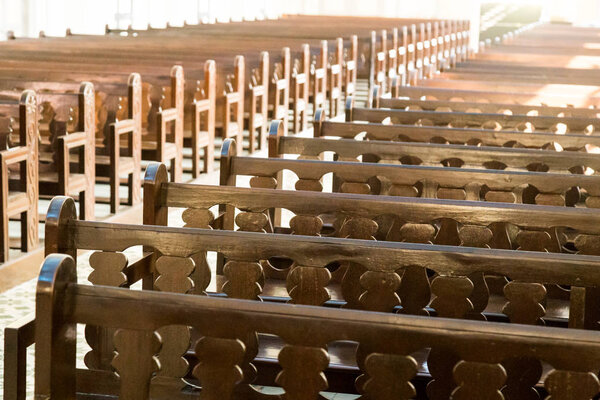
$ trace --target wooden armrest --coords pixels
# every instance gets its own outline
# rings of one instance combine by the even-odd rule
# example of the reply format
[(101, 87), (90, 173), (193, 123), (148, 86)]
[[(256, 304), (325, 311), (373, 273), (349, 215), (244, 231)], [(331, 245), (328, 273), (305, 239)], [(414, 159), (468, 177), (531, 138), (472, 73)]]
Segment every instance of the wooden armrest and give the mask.
[[(135, 120), (131, 119), (126, 119), (121, 121), (115, 122), (110, 125), (109, 152), (116, 160), (120, 157), (120, 148), (125, 146), (128, 154), (133, 154), (133, 143), (135, 139), (134, 135), (136, 130), (136, 124)], [(127, 136), (131, 134), (131, 142), (130, 142), (124, 146), (121, 142), (121, 136)]]
[(58, 142), (62, 148), (69, 150), (79, 147), (84, 147), (87, 143), (87, 136), (86, 132), (77, 132), (66, 135), (63, 135), (57, 138)]
[(26, 372), (27, 368), (26, 359), (27, 348), (33, 344), (35, 339), (35, 313), (32, 313), (12, 323), (5, 328), (4, 345), (4, 400), (25, 400), (26, 392)]
[(132, 119), (127, 119), (112, 123), (115, 127), (115, 132), (118, 136), (130, 133), (134, 131), (135, 129), (135, 121)]
[(0, 152), (0, 159), (3, 165), (9, 165), (18, 163), (26, 160), (29, 154), (30, 149), (26, 147), (16, 147), (16, 148), (5, 150)]
[(196, 113), (209, 111), (210, 110), (211, 102), (209, 99), (204, 99), (202, 100), (198, 100), (194, 102), (195, 111)]
[(258, 85), (251, 88), (251, 89), (254, 96), (259, 97), (263, 96), (265, 93), (265, 87), (262, 85)]
[(231, 104), (234, 103), (238, 103), (240, 100), (240, 96), (238, 92), (230, 92), (232, 93), (228, 93), (225, 95), (227, 102), (227, 103)]
[(176, 120), (178, 116), (178, 110), (175, 108), (171, 108), (160, 111), (162, 118), (164, 122), (168, 122)]

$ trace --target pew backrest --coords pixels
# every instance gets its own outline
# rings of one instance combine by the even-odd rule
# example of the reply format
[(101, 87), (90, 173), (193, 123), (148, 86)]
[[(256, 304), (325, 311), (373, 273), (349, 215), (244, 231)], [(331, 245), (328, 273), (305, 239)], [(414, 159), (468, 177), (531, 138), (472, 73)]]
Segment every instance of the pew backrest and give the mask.
[[(458, 385), (452, 393), (499, 393), (508, 376), (501, 363), (516, 359), (534, 359), (552, 366), (543, 383), (550, 396), (594, 397), (599, 390), (597, 372), (600, 367), (600, 350), (598, 332), (570, 330), (443, 319), (426, 319), (398, 314), (393, 318), (376, 313), (274, 304), (141, 291), (133, 292), (121, 288), (93, 287), (77, 284), (74, 259), (62, 255), (51, 255), (44, 262), (38, 282), (36, 297), (37, 306), (35, 392), (37, 397), (75, 398), (77, 377), (86, 372), (92, 384), (86, 388), (89, 394), (106, 394), (107, 389), (121, 397), (148, 399), (155, 371), (164, 378), (164, 365), (156, 363), (156, 354), (165, 340), (154, 332), (163, 332), (173, 326), (192, 326), (202, 334), (195, 344), (193, 357), (198, 361), (192, 375), (198, 379), (207, 398), (228, 397), (252, 380), (248, 360), (254, 357), (253, 348), (245, 346), (248, 335), (267, 334), (281, 338), (285, 345), (277, 357), (282, 368), (276, 379), (287, 395), (299, 398), (315, 398), (329, 386), (323, 372), (330, 362), (326, 344), (341, 340), (358, 343), (357, 363), (362, 374), (364, 393), (374, 397), (392, 393), (413, 396), (417, 393), (411, 382), (419, 369), (412, 353), (429, 348), (454, 355), (450, 370)], [(100, 370), (76, 371), (75, 341), (69, 336), (77, 324), (115, 330), (114, 339), (118, 351), (110, 358), (120, 379), (111, 379)], [(511, 370), (516, 376), (526, 378), (527, 372), (523, 369)], [(182, 387), (180, 383), (166, 393), (179, 393)], [(437, 361), (430, 358), (430, 369), (435, 370)], [(482, 375), (490, 378), (481, 381)]]

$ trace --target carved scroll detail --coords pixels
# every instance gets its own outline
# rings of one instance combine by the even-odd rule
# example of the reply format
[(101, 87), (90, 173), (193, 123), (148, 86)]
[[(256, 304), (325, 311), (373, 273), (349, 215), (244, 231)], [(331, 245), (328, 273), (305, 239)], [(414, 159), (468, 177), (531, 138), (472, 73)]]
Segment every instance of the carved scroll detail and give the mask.
[(236, 216), (235, 221), (241, 231), (252, 232), (257, 232), (266, 233), (266, 228), (269, 223), (269, 217), (263, 212), (241, 212)]
[(317, 216), (305, 215), (296, 215), (290, 220), (289, 224), (292, 231), (292, 234), (310, 236), (319, 236), (323, 226), (323, 222), (321, 218)]
[[(363, 287), (361, 281), (361, 277), (367, 270), (365, 266), (352, 262), (345, 262), (340, 269), (345, 270), (342, 280), (342, 293), (346, 303), (345, 307), (350, 308), (359, 309), (364, 307), (363, 300), (368, 302), (376, 300), (372, 293), (361, 299), (364, 293)], [(368, 240), (375, 240), (375, 235), (379, 225), (374, 221), (367, 218), (357, 217), (346, 219), (339, 230), (339, 236), (345, 238)], [(389, 282), (395, 287), (394, 277), (390, 277)], [(364, 283), (371, 285), (376, 282), (364, 281)], [(396, 302), (392, 297), (387, 299)], [(374, 303), (369, 305), (375, 306)]]

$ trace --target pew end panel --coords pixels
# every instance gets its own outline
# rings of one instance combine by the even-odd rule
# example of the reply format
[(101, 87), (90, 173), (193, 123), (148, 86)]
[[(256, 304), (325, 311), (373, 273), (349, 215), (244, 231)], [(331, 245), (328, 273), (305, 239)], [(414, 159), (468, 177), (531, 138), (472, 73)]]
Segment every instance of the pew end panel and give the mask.
[(244, 109), (245, 99), (245, 78), (246, 70), (244, 57), (240, 55), (235, 57), (234, 66), (234, 73), (228, 76), (225, 83), (224, 92), (224, 96), (217, 99), (217, 114), (221, 119), (217, 119), (216, 128), (220, 133), (223, 140), (230, 138), (235, 138), (240, 154), (243, 150)]
[[(274, 64), (271, 82), (271, 88), (269, 93), (272, 111), (270, 115), (272, 120), (281, 120), (286, 122), (284, 127), (287, 133), (289, 126), (289, 116), (291, 87), (292, 83), (291, 70), (291, 53), (289, 47), (283, 47), (281, 54), (281, 61)], [(260, 148), (266, 148), (267, 135), (263, 134), (260, 140)]]
[(328, 44), (327, 40), (322, 40), (318, 57), (311, 65), (311, 81), (312, 91), (311, 89), (312, 96), (313, 110), (320, 108), (325, 108), (327, 103), (327, 91), (328, 71), (327, 67), (328, 63)]
[[(0, 194), (2, 223), (0, 245), (0, 262), (8, 262), (10, 249), (9, 224), (9, 219), (18, 217), (20, 221), (20, 251), (27, 252), (32, 250), (39, 245), (37, 202), (39, 197), (38, 180), (38, 106), (36, 92), (27, 90), (20, 94), (19, 98), (0, 99), (0, 132), (3, 148), (0, 152)], [(13, 127), (18, 120), (18, 137), (12, 137)]]
[(327, 78), (328, 88), (329, 115), (333, 118), (337, 117), (340, 112), (340, 102), (343, 96), (342, 91), (344, 52), (344, 42), (343, 38), (337, 38), (335, 48), (331, 59), (328, 64), (327, 70), (328, 74)]
[[(200, 95), (194, 94), (191, 106), (191, 117), (192, 117), (190, 129), (192, 154), (192, 176), (195, 180), (203, 172), (210, 173), (214, 168), (214, 144), (216, 124), (216, 94), (217, 70), (215, 60), (207, 60), (204, 65), (204, 78)], [(203, 169), (201, 169), (200, 158), (200, 153), (204, 150), (203, 165)]]
[(344, 65), (344, 71), (343, 75), (344, 79), (343, 84), (344, 98), (344, 102), (346, 97), (354, 95), (356, 91), (357, 80), (358, 76), (358, 60), (359, 56), (358, 45), (358, 36), (353, 34), (350, 38), (349, 50), (347, 49), (348, 53)]
[[(184, 71), (181, 66), (175, 65), (171, 69), (166, 81), (161, 77), (149, 87), (144, 88), (147, 92), (144, 97), (150, 101), (141, 103), (147, 107), (145, 128), (142, 140), (142, 159), (145, 160), (162, 162), (170, 165), (171, 179), (175, 181), (181, 181), (183, 171), (182, 167), (184, 132), (184, 103), (185, 99), (184, 86)], [(162, 86), (167, 82), (166, 86)]]
[[(250, 94), (246, 99), (245, 110), (244, 114), (248, 121), (247, 126), (249, 134), (249, 153), (254, 153), (257, 148), (262, 148), (266, 139), (266, 132), (268, 120), (269, 98), (269, 71), (270, 67), (269, 52), (263, 51), (260, 55), (260, 59), (259, 68), (251, 71), (249, 83), (250, 90)], [(275, 75), (275, 68), (273, 72)]]
[(311, 70), (310, 47), (308, 44), (303, 44), (299, 59), (294, 60), (294, 66), (291, 78), (292, 92), (291, 99), (293, 111), (293, 128), (295, 135), (306, 129), (308, 120), (308, 113), (309, 99), (311, 87)]
[[(120, 177), (125, 174), (128, 178), (128, 196), (127, 205), (137, 205), (141, 200), (141, 184), (140, 180), (142, 151), (142, 82), (139, 74), (134, 73), (129, 76), (127, 84), (127, 109), (125, 115), (120, 115), (120, 110), (111, 110), (103, 109), (101, 113), (106, 114), (103, 126), (97, 126), (97, 129), (103, 131), (103, 136), (102, 144), (96, 146), (96, 176), (109, 176), (110, 192), (110, 203), (111, 213), (116, 213), (121, 203), (118, 192), (120, 185)], [(102, 91), (107, 97), (102, 104), (106, 107), (111, 105), (107, 98), (116, 97), (120, 100), (120, 95)]]
[[(93, 84), (84, 81), (80, 86), (78, 93), (44, 93), (38, 94), (38, 99), (44, 110), (40, 127), (44, 130), (46, 136), (41, 135), (40, 152), (40, 181), (39, 185), (40, 195), (48, 196), (63, 195), (79, 195), (80, 218), (93, 221), (95, 212), (95, 146), (96, 142), (95, 119), (95, 93)], [(74, 118), (73, 109), (77, 109), (76, 122), (72, 128)], [(72, 152), (76, 153), (74, 159), (71, 158)], [(74, 128), (74, 132), (68, 131)]]

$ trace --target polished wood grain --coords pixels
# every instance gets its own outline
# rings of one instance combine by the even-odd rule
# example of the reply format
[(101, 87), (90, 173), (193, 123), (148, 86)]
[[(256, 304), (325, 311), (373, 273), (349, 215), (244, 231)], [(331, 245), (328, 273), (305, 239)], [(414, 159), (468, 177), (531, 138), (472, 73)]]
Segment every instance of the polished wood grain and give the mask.
[[(596, 341), (597, 332), (447, 319), (435, 319), (401, 315), (392, 316), (355, 310), (337, 310), (285, 304), (273, 304), (162, 293), (80, 285), (76, 284), (74, 261), (65, 255), (50, 255), (42, 268), (37, 293), (38, 325), (36, 329), (36, 396), (43, 397), (75, 398), (76, 387), (81, 391), (81, 373), (75, 366), (75, 343), (67, 334), (78, 323), (108, 326), (130, 334), (132, 347), (142, 349), (126, 361), (119, 352), (116, 356), (121, 379), (107, 379), (101, 371), (88, 371), (96, 377), (96, 384), (84, 387), (88, 394), (116, 393), (122, 396), (131, 393), (140, 398), (150, 390), (167, 390), (150, 379), (149, 371), (153, 369), (151, 355), (156, 348), (146, 346), (148, 334), (164, 326), (191, 325), (203, 334), (196, 345), (195, 357), (198, 361), (194, 374), (202, 383), (204, 396), (215, 398), (244, 389), (242, 367), (245, 347), (236, 333), (249, 331), (278, 336), (286, 343), (278, 356), (282, 369), (277, 379), (289, 398), (319, 398), (318, 390), (326, 390), (330, 383), (322, 372), (329, 362), (326, 344), (339, 340), (358, 342), (366, 361), (359, 364), (364, 375), (357, 383), (370, 395), (414, 394), (410, 380), (416, 373), (416, 363), (411, 354), (420, 349), (433, 347), (453, 357), (443, 362), (452, 367), (450, 376), (458, 385), (450, 389), (453, 397), (467, 398), (484, 393), (489, 398), (502, 398), (499, 391), (508, 376), (501, 364), (506, 360), (527, 356), (553, 366), (543, 382), (551, 396), (583, 399), (593, 396), (600, 390), (597, 374), (600, 364)], [(441, 376), (428, 385), (429, 398), (435, 398), (447, 389)], [(527, 377), (530, 371), (521, 368), (511, 371), (515, 377)], [(174, 387), (170, 392), (172, 396), (183, 397)], [(429, 370), (435, 370), (436, 366), (430, 358)]]

